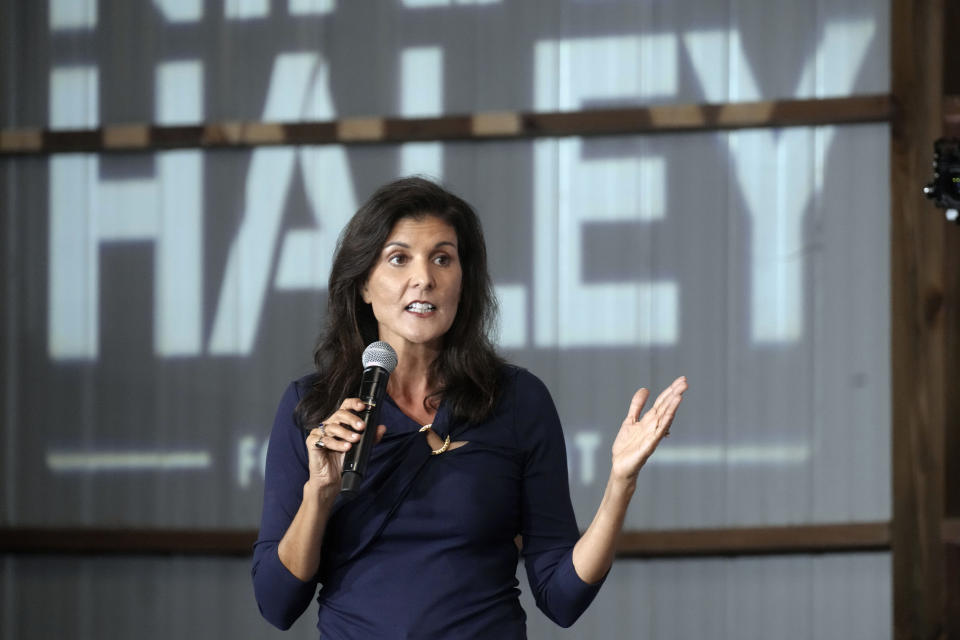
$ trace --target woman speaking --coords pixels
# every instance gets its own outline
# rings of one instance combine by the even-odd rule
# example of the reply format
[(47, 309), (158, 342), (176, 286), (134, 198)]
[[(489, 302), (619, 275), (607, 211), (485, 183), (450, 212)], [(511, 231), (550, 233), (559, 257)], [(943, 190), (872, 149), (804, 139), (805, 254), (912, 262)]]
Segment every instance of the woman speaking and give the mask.
[[(525, 638), (525, 615), (520, 605), (516, 569), (521, 554), (537, 606), (560, 626), (572, 625), (593, 599), (611, 566), (616, 543), (641, 467), (668, 431), (687, 384), (685, 378), (677, 378), (640, 417), (649, 391), (637, 390), (613, 444), (611, 471), (602, 501), (590, 526), (580, 535), (570, 501), (563, 435), (555, 406), (544, 384), (528, 371), (503, 362), (488, 339), (496, 311), (480, 222), (468, 203), (426, 179), (405, 178), (381, 187), (356, 213), (341, 236), (329, 281), (326, 327), (315, 351), (316, 372), (289, 385), (281, 401), (269, 441), (262, 520), (253, 560), (254, 592), (264, 618), (286, 630), (308, 607), (320, 583), (318, 625), (322, 638)], [(357, 397), (363, 371), (361, 356), (368, 344), (379, 340), (390, 344), (398, 358), (379, 408), (377, 438), (361, 488), (348, 499), (340, 494), (344, 454), (358, 443), (364, 422), (357, 416), (367, 405)]]

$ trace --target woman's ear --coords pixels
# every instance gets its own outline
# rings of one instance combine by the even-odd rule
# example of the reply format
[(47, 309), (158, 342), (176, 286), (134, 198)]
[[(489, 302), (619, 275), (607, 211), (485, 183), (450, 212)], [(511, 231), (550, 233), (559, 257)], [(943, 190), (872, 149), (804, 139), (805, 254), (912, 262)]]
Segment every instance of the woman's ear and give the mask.
[(360, 291), (363, 302), (370, 305), (370, 301), (368, 295), (368, 287), (366, 281), (362, 286)]

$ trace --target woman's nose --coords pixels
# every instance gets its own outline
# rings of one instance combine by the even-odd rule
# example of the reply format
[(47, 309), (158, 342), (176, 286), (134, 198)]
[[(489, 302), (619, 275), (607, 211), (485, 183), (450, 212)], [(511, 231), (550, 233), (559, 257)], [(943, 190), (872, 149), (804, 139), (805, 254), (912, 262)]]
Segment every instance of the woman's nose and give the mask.
[(412, 283), (419, 288), (428, 289), (434, 287), (434, 280), (429, 261), (423, 260), (425, 261), (416, 261), (414, 267), (414, 272), (412, 278)]

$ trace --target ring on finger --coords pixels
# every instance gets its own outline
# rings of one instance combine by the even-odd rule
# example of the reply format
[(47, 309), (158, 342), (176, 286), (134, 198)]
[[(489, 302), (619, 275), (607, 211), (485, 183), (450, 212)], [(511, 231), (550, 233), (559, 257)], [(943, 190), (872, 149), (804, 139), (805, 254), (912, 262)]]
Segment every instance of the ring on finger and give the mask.
[(315, 442), (314, 446), (317, 448), (324, 448), (325, 446), (323, 442), (323, 438), (325, 437), (325, 426), (322, 422), (317, 429), (319, 432), (319, 439)]

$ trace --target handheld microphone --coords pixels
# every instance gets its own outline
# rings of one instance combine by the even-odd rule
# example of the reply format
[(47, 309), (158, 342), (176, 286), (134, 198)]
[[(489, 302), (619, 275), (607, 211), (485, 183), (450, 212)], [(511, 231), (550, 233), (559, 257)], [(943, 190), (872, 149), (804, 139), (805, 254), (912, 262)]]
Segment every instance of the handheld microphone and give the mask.
[(360, 438), (345, 454), (341, 476), (341, 492), (348, 498), (353, 497), (359, 489), (367, 470), (370, 455), (376, 439), (376, 433), (379, 422), (380, 404), (385, 394), (389, 376), (397, 366), (397, 356), (393, 348), (386, 342), (376, 341), (367, 346), (363, 353), (362, 360), (364, 369), (358, 396), (367, 406), (359, 415), (365, 425)]

